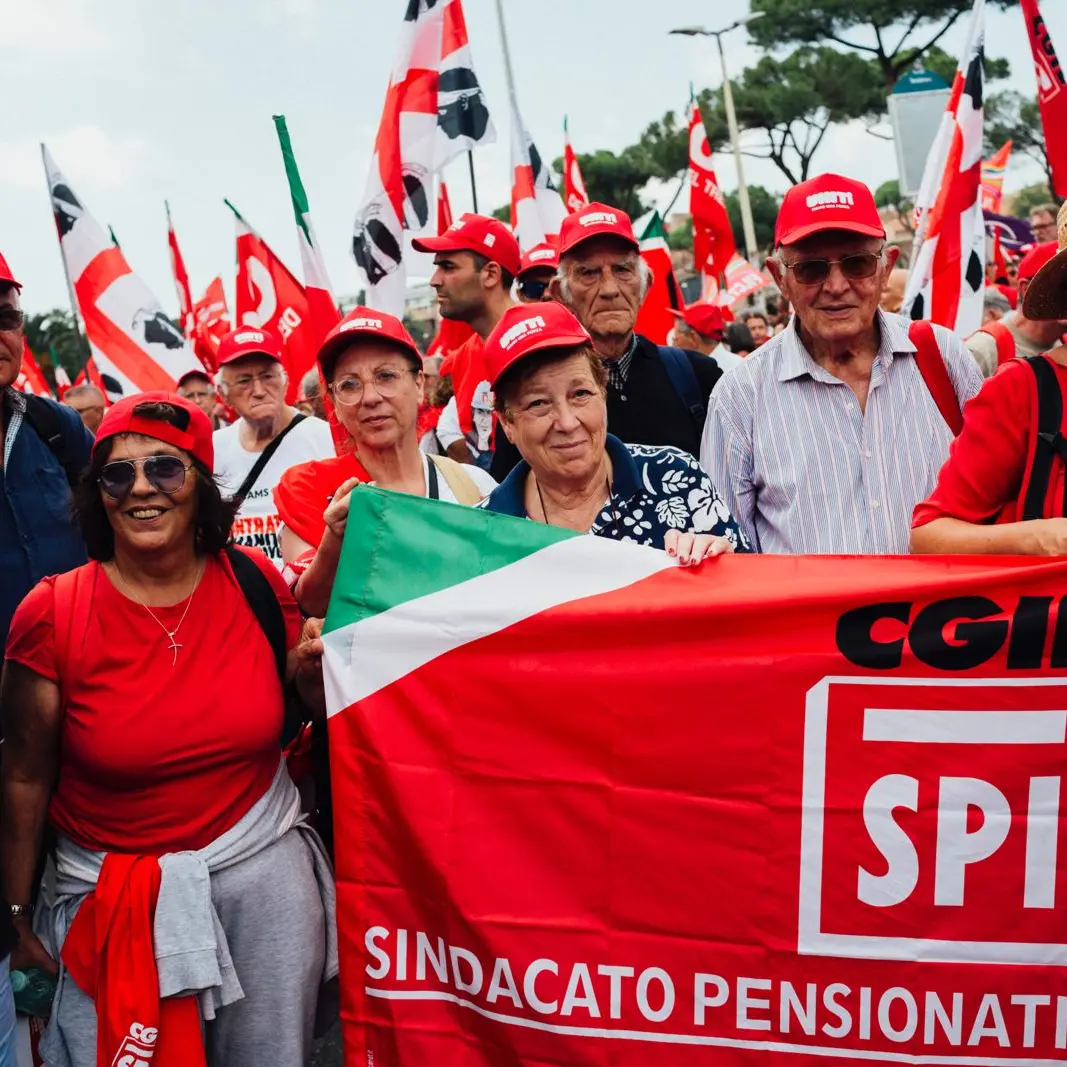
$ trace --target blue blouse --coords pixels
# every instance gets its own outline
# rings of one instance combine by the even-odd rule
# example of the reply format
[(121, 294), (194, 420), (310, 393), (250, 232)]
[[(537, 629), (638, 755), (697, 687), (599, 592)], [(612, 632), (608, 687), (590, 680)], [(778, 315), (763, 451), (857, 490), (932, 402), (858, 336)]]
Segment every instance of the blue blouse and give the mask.
[[(611, 497), (595, 520), (589, 532), (598, 536), (650, 546), (663, 550), (665, 533), (672, 529), (727, 537), (737, 552), (749, 552), (750, 548), (728, 507), (718, 495), (707, 474), (690, 455), (676, 448), (628, 444), (609, 434), (606, 438), (606, 448), (613, 470)], [(522, 460), (479, 506), (494, 512), (525, 518), (524, 490), (529, 465)]]

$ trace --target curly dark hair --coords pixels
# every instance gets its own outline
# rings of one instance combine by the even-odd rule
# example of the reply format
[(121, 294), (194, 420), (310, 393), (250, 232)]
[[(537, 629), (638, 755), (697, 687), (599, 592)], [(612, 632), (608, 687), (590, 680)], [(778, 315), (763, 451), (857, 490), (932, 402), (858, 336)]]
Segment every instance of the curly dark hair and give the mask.
[[(109, 460), (115, 438), (106, 438), (94, 448), (91, 461), (73, 492), (75, 517), (79, 525), (90, 558), (105, 563), (114, 558), (114, 533), (102, 498), (98, 478), (101, 469)], [(189, 456), (190, 461), (197, 473), (195, 509), (197, 550), (204, 553), (217, 554), (230, 542), (232, 525), (237, 508), (232, 502), (224, 500), (211, 472), (195, 457)], [(162, 421), (183, 430), (188, 429), (189, 412), (166, 403), (147, 402), (137, 406), (133, 412), (140, 417)]]

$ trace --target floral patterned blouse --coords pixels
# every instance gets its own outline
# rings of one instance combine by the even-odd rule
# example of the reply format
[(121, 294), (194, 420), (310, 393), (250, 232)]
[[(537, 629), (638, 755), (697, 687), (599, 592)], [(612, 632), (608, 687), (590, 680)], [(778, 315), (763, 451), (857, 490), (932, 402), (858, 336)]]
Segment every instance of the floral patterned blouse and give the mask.
[[(614, 469), (611, 496), (589, 530), (591, 534), (663, 549), (665, 535), (669, 529), (728, 537), (736, 552), (749, 552), (750, 548), (736, 521), (712, 484), (708, 475), (690, 455), (676, 448), (626, 444), (609, 434), (606, 438), (606, 448)], [(523, 460), (479, 506), (495, 512), (526, 518), (524, 488), (529, 465)]]

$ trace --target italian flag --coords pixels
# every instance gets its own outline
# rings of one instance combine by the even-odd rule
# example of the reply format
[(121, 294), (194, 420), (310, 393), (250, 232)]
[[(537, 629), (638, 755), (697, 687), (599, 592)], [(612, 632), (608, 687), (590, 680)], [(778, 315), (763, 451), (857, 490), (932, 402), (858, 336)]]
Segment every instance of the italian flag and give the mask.
[(324, 628), (324, 667), (328, 713), (331, 718), (451, 652), (571, 602), (615, 591), (677, 565), (666, 553), (629, 543), (609, 541), (552, 526), (362, 486), (352, 494), (348, 530), (373, 531), (372, 535), (346, 537)]
[(321, 341), (340, 318), (328, 276), (323, 255), (312, 224), (307, 195), (300, 177), (284, 115), (274, 115), (274, 120), (284, 162), (297, 229), (307, 298), (311, 316), (311, 327), (317, 342)]
[(685, 306), (681, 291), (674, 273), (664, 228), (659, 212), (654, 212), (638, 220), (634, 228), (640, 244), (641, 255), (651, 270), (652, 280), (639, 312), (636, 323), (636, 332), (657, 344), (666, 344), (667, 338), (677, 321), (669, 309), (682, 310)]

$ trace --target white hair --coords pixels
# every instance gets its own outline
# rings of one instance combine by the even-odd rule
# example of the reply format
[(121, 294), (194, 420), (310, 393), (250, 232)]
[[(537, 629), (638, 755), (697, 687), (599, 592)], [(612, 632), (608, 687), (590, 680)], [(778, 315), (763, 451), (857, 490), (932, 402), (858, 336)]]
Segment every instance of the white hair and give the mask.
[[(224, 397), (228, 394), (229, 384), (224, 380), (225, 371), (232, 368), (234, 364), (230, 363), (219, 367), (214, 379), (214, 384), (218, 392)], [(277, 363), (280, 369), (284, 380), (287, 385), (288, 381), (288, 374), (283, 364), (266, 353), (250, 353), (247, 355), (261, 355), (265, 358)]]
[[(575, 261), (573, 256), (563, 256), (560, 261), (555, 278), (559, 285), (560, 293), (566, 305), (572, 306), (572, 299), (567, 268), (568, 263)], [(640, 282), (640, 299), (643, 300), (654, 279), (654, 273), (648, 263), (640, 253), (636, 253), (637, 259), (637, 266)]]

